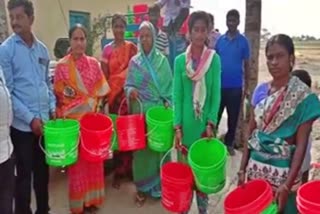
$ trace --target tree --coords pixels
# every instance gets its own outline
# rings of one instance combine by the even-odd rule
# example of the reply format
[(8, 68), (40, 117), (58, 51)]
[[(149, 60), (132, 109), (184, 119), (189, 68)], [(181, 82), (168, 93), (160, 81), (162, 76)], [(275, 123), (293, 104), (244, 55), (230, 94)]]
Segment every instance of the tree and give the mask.
[(238, 145), (243, 143), (245, 139), (245, 133), (248, 127), (247, 126), (249, 119), (249, 110), (244, 111), (243, 107), (247, 107), (245, 100), (251, 100), (252, 94), (256, 86), (258, 81), (259, 61), (260, 42), (261, 34), (261, 18), (262, 0), (246, 0), (246, 9), (245, 30), (245, 34), (249, 41), (251, 49), (250, 69), (250, 73), (248, 81), (245, 85), (246, 87), (244, 91), (249, 92), (248, 97), (242, 99), (242, 109), (240, 114), (239, 119), (236, 137), (236, 141)]
[(1, 43), (7, 38), (9, 34), (8, 29), (8, 25), (6, 11), (6, 7), (5, 0), (0, 0), (0, 43)]

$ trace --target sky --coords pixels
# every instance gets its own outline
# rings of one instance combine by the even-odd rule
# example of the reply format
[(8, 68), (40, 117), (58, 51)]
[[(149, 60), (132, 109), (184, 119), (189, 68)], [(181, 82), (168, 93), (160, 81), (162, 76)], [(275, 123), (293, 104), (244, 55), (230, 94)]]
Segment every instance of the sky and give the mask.
[[(320, 6), (320, 0), (262, 0), (262, 28), (268, 29), (272, 34), (283, 33), (293, 36), (310, 35), (320, 38), (320, 26), (318, 22), (320, 18), (319, 10)], [(218, 28), (222, 32), (226, 31), (225, 19), (226, 13), (231, 9), (235, 9), (239, 10), (241, 16), (240, 31), (244, 32), (245, 6), (245, 0), (191, 0), (193, 8), (193, 10), (203, 10), (212, 13), (215, 17), (215, 28)]]

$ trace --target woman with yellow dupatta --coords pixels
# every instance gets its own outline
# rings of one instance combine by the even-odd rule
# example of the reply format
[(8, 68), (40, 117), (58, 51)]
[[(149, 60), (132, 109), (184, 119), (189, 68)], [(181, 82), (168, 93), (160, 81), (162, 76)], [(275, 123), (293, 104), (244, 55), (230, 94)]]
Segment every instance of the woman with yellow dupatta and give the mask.
[[(110, 90), (97, 60), (91, 57), (85, 55), (87, 40), (87, 33), (84, 27), (80, 25), (77, 25), (69, 30), (69, 36), (71, 48), (71, 53), (64, 57), (58, 64), (55, 72), (54, 85), (54, 91), (57, 98), (57, 116), (60, 118), (70, 118), (79, 120), (82, 116), (88, 112), (96, 112), (99, 108), (100, 102), (104, 100)], [(103, 161), (91, 163), (79, 157), (77, 162), (68, 168), (70, 210), (72, 214), (95, 213), (98, 208), (104, 201), (105, 190), (103, 166)]]
[[(127, 26), (126, 19), (123, 15), (115, 14), (112, 18), (112, 29), (114, 36), (114, 41), (106, 45), (103, 50), (102, 61), (101, 65), (107, 80), (110, 86), (111, 90), (108, 98), (109, 114), (117, 114), (120, 112), (121, 115), (128, 114), (127, 105), (125, 101), (125, 95), (123, 88), (128, 71), (128, 65), (130, 60), (137, 52), (137, 47), (131, 42), (125, 41), (124, 36), (125, 31)], [(117, 189), (120, 188), (120, 179), (125, 178), (132, 178), (132, 152), (116, 152), (114, 156), (115, 166), (115, 172), (114, 176), (113, 187)], [(123, 106), (119, 106), (123, 100), (124, 100)]]

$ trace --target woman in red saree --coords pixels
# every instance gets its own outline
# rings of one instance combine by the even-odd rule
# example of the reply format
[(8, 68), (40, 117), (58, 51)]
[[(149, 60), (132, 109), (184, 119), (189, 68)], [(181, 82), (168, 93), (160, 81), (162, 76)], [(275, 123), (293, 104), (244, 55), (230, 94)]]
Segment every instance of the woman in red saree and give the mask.
[[(127, 114), (127, 105), (125, 101), (125, 94), (123, 89), (127, 75), (128, 71), (128, 65), (131, 58), (137, 53), (137, 49), (136, 45), (131, 42), (125, 41), (124, 37), (124, 33), (127, 25), (125, 17), (116, 13), (112, 18), (112, 28), (114, 36), (114, 41), (108, 44), (104, 48), (102, 58), (102, 68), (109, 84), (111, 90), (108, 96), (109, 114)], [(125, 177), (132, 178), (132, 152), (116, 152), (114, 156), (115, 166), (115, 172), (113, 184), (113, 187), (120, 188), (120, 179)], [(123, 104), (120, 103), (124, 100)]]
[[(56, 68), (54, 80), (54, 91), (57, 98), (57, 116), (60, 118), (70, 118), (79, 120), (86, 112), (94, 112), (98, 110), (101, 103), (106, 97), (110, 89), (97, 60), (84, 54), (86, 47), (87, 32), (81, 25), (77, 25), (70, 30), (69, 35), (71, 48), (71, 52), (60, 61)], [(105, 185), (103, 167), (103, 161), (93, 163), (83, 160), (79, 155), (78, 162), (68, 168), (69, 194), (70, 210), (72, 214), (96, 213), (97, 208), (104, 202), (104, 189)]]

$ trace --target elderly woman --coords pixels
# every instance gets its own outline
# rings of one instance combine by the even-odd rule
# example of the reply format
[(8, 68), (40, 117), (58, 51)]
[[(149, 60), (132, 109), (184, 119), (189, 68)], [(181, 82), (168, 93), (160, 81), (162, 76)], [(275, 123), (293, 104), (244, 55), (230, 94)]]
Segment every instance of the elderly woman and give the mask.
[(5, 84), (6, 83), (1, 66), (0, 69), (0, 110), (0, 169), (0, 209), (2, 214), (12, 214), (14, 190), (14, 160), (11, 156), (13, 152), (13, 147), (10, 136), (10, 128), (12, 121), (13, 114), (12, 109), (12, 105), (9, 92)]
[[(140, 112), (138, 101), (142, 103), (144, 113), (150, 108), (154, 106), (165, 105), (167, 106), (171, 101), (172, 87), (172, 74), (169, 63), (166, 57), (156, 49), (156, 39), (154, 27), (150, 22), (143, 22), (140, 27), (139, 43), (138, 54), (133, 57), (129, 65), (129, 72), (125, 86), (125, 90), (129, 99), (131, 113)], [(154, 198), (161, 198), (160, 183), (160, 162), (163, 154), (152, 151), (148, 148), (133, 153), (133, 178), (138, 191), (136, 195), (136, 203), (140, 208), (144, 203), (148, 195)]]
[[(221, 76), (220, 57), (212, 50), (205, 45), (208, 37), (210, 21), (208, 14), (202, 11), (191, 13), (188, 23), (191, 44), (187, 48), (186, 52), (178, 56), (175, 61), (173, 99), (174, 109), (174, 122), (176, 133), (176, 145), (188, 148), (197, 140), (204, 136), (209, 137), (213, 137), (213, 133), (217, 123), (218, 112), (220, 104)], [(196, 191), (196, 195), (199, 213), (202, 214), (207, 214), (208, 198), (206, 194)]]
[[(111, 90), (108, 96), (109, 113), (114, 114), (118, 114), (119, 111), (122, 114), (127, 114), (127, 106), (125, 102), (121, 107), (120, 105), (123, 99), (125, 99), (125, 94), (123, 89), (128, 72), (128, 67), (130, 59), (137, 53), (137, 47), (131, 42), (125, 40), (124, 35), (126, 28), (127, 24), (126, 19), (123, 15), (115, 14), (112, 18), (111, 22), (113, 35), (114, 35), (114, 41), (104, 47), (102, 55), (102, 61), (101, 65)], [(132, 178), (132, 152), (115, 152), (114, 159), (115, 163), (115, 171), (113, 183), (113, 187), (117, 189), (120, 188), (120, 179), (125, 178)]]
[(296, 191), (301, 182), (301, 168), (308, 142), (308, 139), (314, 120), (320, 117), (320, 103), (316, 95), (311, 92), (310, 88), (296, 77), (291, 75), (295, 60), (294, 49), (294, 45), (292, 39), (286, 35), (280, 34), (274, 36), (267, 41), (266, 50), (267, 66), (273, 79), (269, 82), (260, 84), (255, 90), (252, 100), (252, 109), (249, 127), (248, 140), (244, 147), (244, 151), (240, 168), (239, 174), (239, 185), (243, 184), (246, 178), (249, 180), (256, 179), (265, 179), (272, 185), (279, 208), (279, 212), (283, 213), (292, 214), (298, 213), (295, 202)]
[[(85, 28), (79, 24), (70, 29), (69, 34), (71, 49), (71, 53), (63, 58), (58, 64), (55, 72), (54, 85), (54, 89), (57, 99), (57, 116), (61, 118), (65, 117), (79, 120), (86, 112), (94, 112), (98, 110), (102, 100), (104, 99), (109, 91), (109, 87), (101, 70), (98, 61), (91, 57), (85, 55), (87, 40), (87, 32)], [(103, 203), (105, 187), (104, 181), (103, 162), (96, 162), (92, 163), (85, 160), (79, 156), (78, 162), (68, 168), (70, 212), (74, 214), (82, 214), (83, 212), (94, 213), (97, 208)]]

